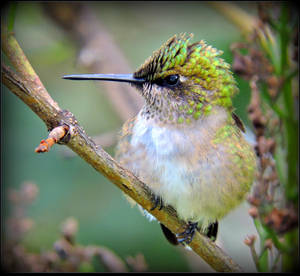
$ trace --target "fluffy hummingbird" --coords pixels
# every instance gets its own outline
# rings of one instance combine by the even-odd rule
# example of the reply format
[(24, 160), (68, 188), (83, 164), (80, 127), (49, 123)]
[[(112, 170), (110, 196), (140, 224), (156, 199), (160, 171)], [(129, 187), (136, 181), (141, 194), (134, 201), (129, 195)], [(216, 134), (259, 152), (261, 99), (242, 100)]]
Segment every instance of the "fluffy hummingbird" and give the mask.
[[(252, 147), (245, 139), (244, 134), (245, 130), (242, 122), (234, 112), (232, 97), (238, 90), (229, 65), (219, 56), (223, 53), (202, 41), (190, 43), (192, 35), (180, 34), (172, 37), (156, 51), (132, 74), (96, 74), (66, 75), (64, 79), (81, 80), (95, 80), (127, 82), (134, 86), (145, 99), (145, 104), (135, 117), (127, 121), (123, 126), (116, 151), (116, 158), (123, 166), (131, 171), (150, 188), (153, 193), (153, 208), (162, 208), (167, 205), (171, 205), (176, 211), (179, 218), (187, 222), (187, 227), (184, 232), (177, 234), (171, 232), (168, 228), (161, 224), (162, 230), (170, 243), (187, 245), (193, 238), (195, 231), (199, 230), (213, 240), (217, 239), (218, 221), (241, 203), (250, 189), (255, 177), (256, 165), (256, 156)], [(147, 212), (143, 210), (151, 218), (155, 218)]]

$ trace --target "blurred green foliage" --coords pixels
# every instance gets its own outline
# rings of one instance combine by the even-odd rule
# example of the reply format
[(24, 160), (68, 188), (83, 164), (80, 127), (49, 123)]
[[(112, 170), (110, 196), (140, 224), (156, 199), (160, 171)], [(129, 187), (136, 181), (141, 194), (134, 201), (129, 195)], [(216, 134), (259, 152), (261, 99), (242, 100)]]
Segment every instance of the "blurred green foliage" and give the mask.
[[(181, 251), (169, 245), (161, 233), (157, 223), (151, 223), (139, 213), (138, 208), (131, 208), (118, 189), (77, 156), (73, 158), (64, 158), (63, 153), (65, 146), (54, 146), (48, 154), (37, 154), (33, 151), (40, 141), (46, 137), (47, 130), (44, 124), (29, 108), (2, 85), (1, 100), (1, 140), (2, 216), (6, 217), (10, 207), (5, 197), (8, 187), (18, 187), (24, 181), (32, 181), (39, 186), (39, 195), (28, 211), (28, 215), (34, 219), (35, 227), (26, 237), (24, 243), (28, 249), (37, 252), (51, 248), (59, 234), (60, 224), (67, 217), (72, 216), (79, 220), (78, 242), (82, 244), (98, 244), (110, 248), (123, 258), (128, 255), (135, 255), (139, 252), (143, 253), (151, 271), (191, 271)], [(232, 42), (242, 40), (239, 32), (232, 24), (228, 22), (205, 2), (90, 2), (96, 14), (113, 36), (134, 70), (165, 41), (175, 33), (186, 32), (194, 33), (194, 41), (203, 39), (215, 47), (224, 51), (223, 58), (231, 64), (232, 58), (229, 47)], [(76, 65), (77, 48), (73, 43), (43, 12), (38, 2), (18, 2), (15, 15), (14, 30), (17, 40), (43, 83), (52, 97), (62, 108), (70, 110), (90, 136), (120, 128), (122, 123), (105, 97), (92, 82), (76, 82), (76, 84), (60, 79), (65, 74), (83, 72)], [(246, 107), (249, 101), (250, 91), (247, 83), (237, 77), (240, 93), (233, 99), (237, 113), (247, 125)], [(242, 258), (243, 254), (238, 254), (242, 247), (247, 254), (248, 248), (243, 245), (243, 240), (232, 236), (232, 228), (227, 226), (220, 230), (226, 239), (225, 246), (232, 246), (237, 258)], [(255, 12), (255, 4), (248, 2), (238, 4), (249, 12)], [(250, 258), (243, 260), (246, 266), (251, 262)], [(113, 155), (113, 148), (108, 148), (108, 152)], [(234, 227), (239, 227), (240, 221)]]

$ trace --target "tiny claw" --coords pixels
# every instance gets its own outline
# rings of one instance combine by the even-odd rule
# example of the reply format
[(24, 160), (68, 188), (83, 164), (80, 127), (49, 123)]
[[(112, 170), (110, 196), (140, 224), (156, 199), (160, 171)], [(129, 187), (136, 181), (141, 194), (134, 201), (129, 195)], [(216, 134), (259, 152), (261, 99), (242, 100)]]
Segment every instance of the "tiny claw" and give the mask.
[(177, 239), (178, 243), (184, 244), (183, 243), (187, 244), (191, 243), (192, 239), (193, 238), (189, 238), (189, 239), (187, 237), (183, 238)]
[(189, 244), (193, 239), (195, 233), (198, 229), (198, 223), (188, 222), (188, 224), (186, 230), (181, 233), (180, 233), (176, 235), (178, 243), (184, 243)]
[(164, 205), (163, 204), (162, 198), (160, 196), (154, 195), (153, 194), (153, 199), (152, 199), (154, 203), (154, 206), (149, 210), (152, 211), (158, 207), (159, 206), (158, 210), (161, 210), (162, 209)]

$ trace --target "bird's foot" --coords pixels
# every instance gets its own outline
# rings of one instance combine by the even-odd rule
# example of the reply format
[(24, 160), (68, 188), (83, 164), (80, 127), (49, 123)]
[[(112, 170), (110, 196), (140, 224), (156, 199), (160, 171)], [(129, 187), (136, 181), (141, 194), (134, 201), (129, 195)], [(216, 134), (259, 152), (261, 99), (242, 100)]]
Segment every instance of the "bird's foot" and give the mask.
[(164, 206), (163, 201), (161, 197), (156, 195), (154, 195), (152, 196), (152, 200), (154, 204), (154, 206), (149, 210), (151, 211), (157, 208), (159, 209), (157, 210), (161, 210)]
[(176, 235), (177, 239), (178, 242), (181, 243), (189, 244), (192, 240), (196, 231), (198, 230), (198, 224), (197, 222), (195, 223), (189, 221), (187, 227), (185, 231)]

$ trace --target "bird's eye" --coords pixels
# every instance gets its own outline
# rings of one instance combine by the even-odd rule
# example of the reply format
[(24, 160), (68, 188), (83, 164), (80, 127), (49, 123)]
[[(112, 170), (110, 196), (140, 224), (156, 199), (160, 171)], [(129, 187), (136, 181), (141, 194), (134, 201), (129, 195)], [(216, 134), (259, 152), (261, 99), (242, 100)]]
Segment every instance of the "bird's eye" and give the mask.
[(179, 80), (179, 75), (177, 74), (173, 74), (175, 75), (170, 75), (165, 78), (166, 83), (171, 86), (174, 86), (178, 84)]

